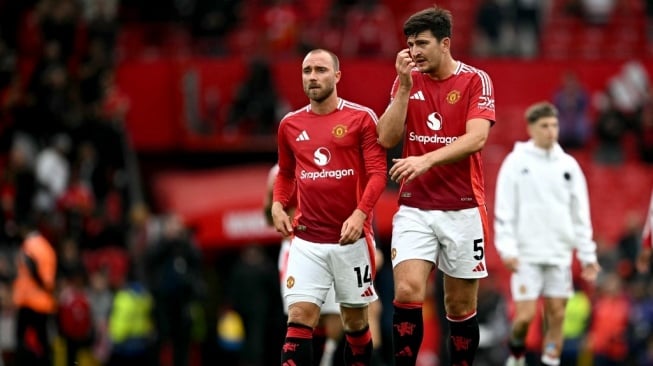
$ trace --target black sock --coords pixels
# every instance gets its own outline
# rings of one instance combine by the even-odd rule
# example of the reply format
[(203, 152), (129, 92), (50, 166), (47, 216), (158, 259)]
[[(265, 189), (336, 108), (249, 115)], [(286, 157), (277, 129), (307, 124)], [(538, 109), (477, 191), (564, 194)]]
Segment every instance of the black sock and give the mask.
[(325, 329), (324, 327), (318, 325), (313, 331), (313, 359), (318, 361), (321, 360), (324, 351), (324, 347), (327, 339)]
[(460, 365), (472, 365), (479, 342), (479, 328), (476, 315), (474, 312), (473, 316), (461, 321), (452, 320), (448, 316), (449, 328), (450, 326), (449, 347), (451, 361), (451, 365), (455, 366)]
[(294, 323), (289, 323), (284, 344), (282, 348), (281, 363), (282, 366), (295, 366), (312, 365), (313, 363), (312, 334), (314, 330), (310, 327), (305, 325)]
[(525, 351), (525, 345), (523, 341), (519, 342), (514, 341), (516, 340), (511, 339), (508, 345), (510, 352), (513, 357), (518, 358), (524, 357)]
[(371, 334), (369, 330), (369, 326), (368, 326), (361, 330), (353, 332), (349, 332), (345, 334), (346, 342), (346, 347), (344, 353), (345, 366), (357, 365), (361, 364), (370, 365), (373, 347)]
[(422, 304), (403, 304), (395, 302), (394, 306), (393, 323), (393, 343), (395, 366), (415, 366), (417, 357), (423, 338), (423, 331)]

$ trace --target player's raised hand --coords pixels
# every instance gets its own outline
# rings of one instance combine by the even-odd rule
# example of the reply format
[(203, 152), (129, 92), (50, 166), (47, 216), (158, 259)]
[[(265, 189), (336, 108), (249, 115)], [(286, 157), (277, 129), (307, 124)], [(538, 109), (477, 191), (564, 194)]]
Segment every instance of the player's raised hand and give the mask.
[(413, 60), (408, 48), (406, 48), (398, 52), (395, 65), (398, 76), (399, 76), (400, 86), (411, 90), (413, 82), (411, 75), (411, 71), (414, 66), (415, 68), (415, 63)]
[(273, 223), (276, 230), (285, 236), (289, 236), (293, 230), (290, 218), (284, 209), (280, 202), (274, 202), (272, 205), (271, 211)]

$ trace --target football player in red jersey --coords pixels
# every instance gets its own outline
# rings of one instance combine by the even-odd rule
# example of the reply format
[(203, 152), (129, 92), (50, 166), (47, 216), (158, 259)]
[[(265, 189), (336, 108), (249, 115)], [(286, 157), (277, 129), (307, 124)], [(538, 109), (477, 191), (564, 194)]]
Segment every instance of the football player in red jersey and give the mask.
[(403, 141), (402, 157), (394, 160), (390, 172), (391, 179), (400, 183), (399, 208), (393, 219), (391, 259), (393, 264), (395, 287), (393, 326), (393, 340), (396, 366), (415, 365), (423, 334), (422, 306), (426, 292), (427, 281), (437, 262), (444, 276), (445, 308), (449, 326), (449, 351), (452, 365), (472, 365), (479, 340), (479, 330), (476, 315), (478, 280), (487, 276), (485, 258), (488, 230), (488, 218), (485, 205), (484, 182), (480, 151), (486, 142), (495, 117), (493, 86), (490, 77), (485, 72), (454, 59), (452, 55), (452, 14), (447, 10), (434, 6), (410, 15), (403, 28), (408, 47), (398, 52), (395, 64), (397, 76), (392, 88), (390, 104), (380, 119), (377, 128), (380, 144), (389, 149)]
[[(288, 304), (288, 327), (282, 351), (282, 365), (312, 365), (312, 334), (320, 315), (320, 309), (331, 286), (335, 289), (335, 301), (339, 303), (346, 337), (345, 365), (369, 365), (372, 352), (372, 339), (369, 327), (367, 309), (369, 304), (378, 298), (372, 282), (375, 271), (374, 252), (375, 248), (371, 223), (373, 209), (385, 187), (387, 178), (385, 149), (378, 143), (376, 131), (377, 116), (372, 110), (338, 97), (336, 86), (341, 76), (338, 58), (330, 51), (318, 49), (308, 53), (302, 63), (302, 79), (304, 90), (310, 102), (307, 106), (286, 115), (280, 123), (278, 134), (278, 157), (279, 171), (275, 181), (271, 213), (275, 228), (284, 235), (292, 238), (285, 277), (285, 299)], [(297, 196), (296, 210), (292, 220), (286, 211), (295, 192)]]

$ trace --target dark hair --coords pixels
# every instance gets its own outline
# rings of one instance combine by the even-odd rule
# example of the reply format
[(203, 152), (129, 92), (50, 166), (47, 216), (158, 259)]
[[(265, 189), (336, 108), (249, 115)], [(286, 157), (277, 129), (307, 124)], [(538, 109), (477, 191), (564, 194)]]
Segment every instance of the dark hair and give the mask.
[(317, 48), (319, 49), (314, 49), (308, 52), (307, 55), (310, 54), (315, 53), (322, 52), (326, 53), (331, 56), (333, 62), (334, 70), (335, 71), (339, 71), (339, 60), (335, 53), (325, 49), (323, 49)]
[(406, 37), (414, 36), (424, 31), (429, 30), (438, 41), (439, 41), (447, 37), (451, 37), (453, 24), (453, 19), (450, 11), (434, 5), (434, 6), (415, 13), (408, 18), (404, 24), (403, 28), (403, 32)]
[(552, 104), (546, 101), (542, 101), (534, 104), (527, 108), (525, 114), (525, 118), (528, 124), (532, 124), (542, 118), (549, 117), (558, 117), (558, 111), (556, 107)]

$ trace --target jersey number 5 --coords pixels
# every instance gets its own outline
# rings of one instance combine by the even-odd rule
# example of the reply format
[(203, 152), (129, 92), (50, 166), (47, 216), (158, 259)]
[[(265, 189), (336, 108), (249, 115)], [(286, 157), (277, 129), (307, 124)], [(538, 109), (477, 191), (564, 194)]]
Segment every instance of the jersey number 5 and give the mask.
[(484, 254), (483, 239), (481, 238), (479, 239), (475, 239), (473, 242), (473, 248), (475, 253), (479, 253), (472, 257), (476, 260), (481, 260), (484, 258)]

